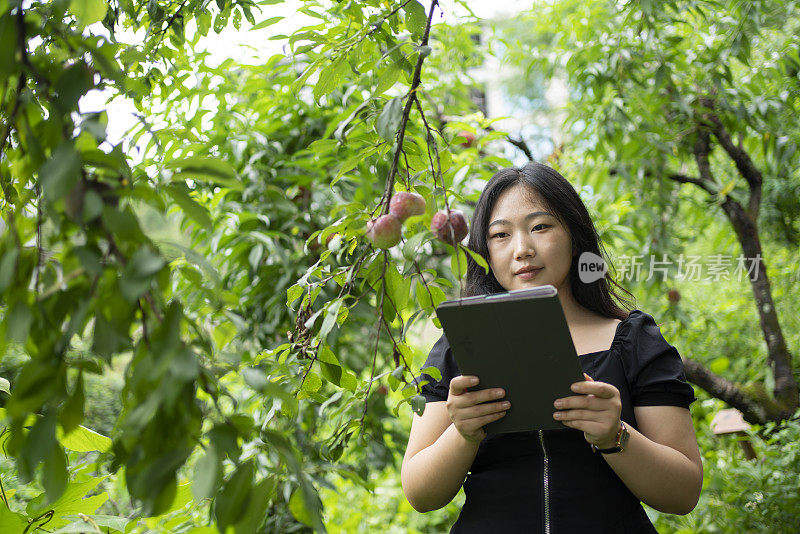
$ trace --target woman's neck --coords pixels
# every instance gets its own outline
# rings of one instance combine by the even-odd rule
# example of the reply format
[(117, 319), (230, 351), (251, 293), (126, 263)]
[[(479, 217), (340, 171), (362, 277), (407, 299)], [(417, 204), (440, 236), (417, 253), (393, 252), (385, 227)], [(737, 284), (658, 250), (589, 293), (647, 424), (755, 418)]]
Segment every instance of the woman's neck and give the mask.
[(568, 325), (573, 326), (579, 325), (596, 318), (596, 314), (591, 311), (580, 304), (575, 300), (569, 287), (565, 287), (557, 293)]

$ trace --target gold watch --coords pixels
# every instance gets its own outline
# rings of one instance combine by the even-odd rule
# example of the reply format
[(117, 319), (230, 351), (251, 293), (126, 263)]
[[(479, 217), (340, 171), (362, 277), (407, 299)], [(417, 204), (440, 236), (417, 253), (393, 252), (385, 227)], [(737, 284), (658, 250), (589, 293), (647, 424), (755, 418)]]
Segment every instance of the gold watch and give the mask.
[(627, 444), (629, 437), (629, 433), (624, 422), (620, 421), (620, 426), (616, 436), (616, 442), (614, 447), (601, 449), (592, 444), (591, 447), (593, 452), (605, 454), (622, 452)]

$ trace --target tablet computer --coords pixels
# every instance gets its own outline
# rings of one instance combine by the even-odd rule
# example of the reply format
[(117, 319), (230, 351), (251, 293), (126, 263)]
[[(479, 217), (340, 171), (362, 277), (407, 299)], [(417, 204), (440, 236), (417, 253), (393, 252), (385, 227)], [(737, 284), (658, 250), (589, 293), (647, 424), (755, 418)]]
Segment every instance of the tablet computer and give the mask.
[(473, 390), (501, 387), (507, 392), (503, 400), (509, 400), (511, 406), (504, 417), (483, 427), (488, 434), (546, 429), (566, 429), (565, 425), (553, 419), (554, 408), (553, 403), (557, 398), (575, 395), (570, 389), (571, 384), (584, 380), (583, 373), (555, 287), (551, 285), (444, 301), (435, 309), (457, 365), (462, 375), (476, 375), (481, 380)]

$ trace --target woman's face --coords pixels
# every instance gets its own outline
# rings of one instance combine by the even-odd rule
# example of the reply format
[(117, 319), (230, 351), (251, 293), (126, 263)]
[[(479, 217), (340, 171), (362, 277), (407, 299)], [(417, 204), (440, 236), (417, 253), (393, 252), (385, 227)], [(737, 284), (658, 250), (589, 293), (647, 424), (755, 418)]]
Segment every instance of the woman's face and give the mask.
[[(539, 196), (529, 191), (526, 185), (518, 184), (502, 192), (491, 212), (487, 234), (487, 243), (490, 257), (489, 264), (495, 277), (502, 287), (508, 291), (550, 284), (557, 288), (559, 294), (570, 294), (569, 272), (573, 256), (571, 238), (568, 231), (539, 199), (532, 203), (529, 198)], [(530, 266), (537, 268), (533, 274), (517, 274), (518, 270)]]

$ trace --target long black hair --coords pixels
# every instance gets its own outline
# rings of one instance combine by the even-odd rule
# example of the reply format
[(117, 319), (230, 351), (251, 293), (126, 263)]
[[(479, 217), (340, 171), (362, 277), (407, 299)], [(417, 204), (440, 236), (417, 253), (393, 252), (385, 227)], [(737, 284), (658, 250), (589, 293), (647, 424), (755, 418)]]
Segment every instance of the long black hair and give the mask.
[[(625, 319), (635, 303), (635, 297), (611, 277), (612, 267), (587, 209), (572, 185), (560, 174), (548, 166), (535, 162), (530, 162), (523, 166), (506, 168), (494, 174), (483, 189), (473, 214), (467, 247), (489, 261), (487, 238), (489, 218), (498, 199), (504, 191), (518, 184), (524, 185), (533, 198), (538, 198), (570, 233), (574, 253), (569, 273), (570, 287), (574, 298), (581, 306), (607, 317)], [(489, 274), (468, 254), (468, 266), (466, 275), (465, 296), (499, 293), (507, 291), (499, 284), (490, 268)], [(579, 279), (578, 264), (580, 254), (588, 251), (602, 257), (608, 267), (605, 276), (591, 283), (584, 283)]]

